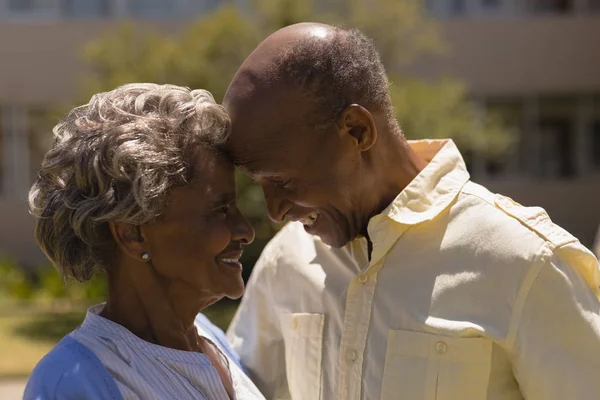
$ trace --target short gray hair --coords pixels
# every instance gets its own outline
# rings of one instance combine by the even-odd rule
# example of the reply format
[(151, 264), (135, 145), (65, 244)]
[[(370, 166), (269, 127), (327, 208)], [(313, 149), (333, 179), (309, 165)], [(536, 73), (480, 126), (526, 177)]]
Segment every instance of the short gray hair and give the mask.
[(230, 120), (224, 108), (216, 104), (211, 94), (205, 90), (193, 90), (172, 85), (142, 84), (128, 84), (111, 91), (94, 95), (88, 104), (75, 108), (53, 128), (54, 142), (44, 159), (39, 174), (29, 192), (29, 207), (36, 220), (35, 236), (40, 246), (65, 279), (89, 280), (96, 271), (108, 269), (116, 250), (108, 222), (115, 221), (141, 225), (154, 219), (163, 211), (166, 197), (172, 188), (189, 183), (200, 147), (218, 149), (226, 141), (230, 128)]
[(337, 27), (329, 27), (334, 33), (326, 40), (312, 36), (307, 36), (291, 47), (281, 52), (275, 60), (271, 73), (293, 88), (304, 90), (316, 106), (316, 117), (312, 124), (318, 126), (328, 126), (336, 120), (344, 109), (353, 103), (357, 103), (366, 107), (375, 107), (384, 112), (390, 121), (395, 124), (394, 112), (389, 94), (389, 83), (385, 69), (374, 42), (357, 29), (345, 29)]

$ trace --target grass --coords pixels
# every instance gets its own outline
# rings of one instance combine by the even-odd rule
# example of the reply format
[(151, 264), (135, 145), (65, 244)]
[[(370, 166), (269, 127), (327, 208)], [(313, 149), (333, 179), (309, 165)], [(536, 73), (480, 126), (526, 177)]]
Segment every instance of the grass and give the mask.
[[(74, 329), (83, 321), (87, 305), (83, 304), (78, 306), (68, 305), (58, 309), (45, 302), (21, 302), (0, 297), (0, 379), (19, 378), (28, 376), (35, 365), (65, 335)], [(202, 311), (209, 319), (223, 330), (227, 328), (237, 308), (237, 303), (230, 301), (222, 301)]]

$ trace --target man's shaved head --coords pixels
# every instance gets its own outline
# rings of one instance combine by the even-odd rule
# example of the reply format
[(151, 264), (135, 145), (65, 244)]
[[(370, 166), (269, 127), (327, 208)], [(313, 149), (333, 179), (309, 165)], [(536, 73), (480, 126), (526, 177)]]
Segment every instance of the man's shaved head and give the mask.
[(369, 219), (384, 208), (398, 193), (397, 187), (390, 188), (388, 180), (393, 180), (393, 186), (402, 181), (386, 162), (398, 159), (406, 144), (394, 116), (388, 92), (388, 82), (385, 71), (373, 43), (358, 30), (346, 30), (322, 24), (304, 23), (283, 28), (265, 39), (240, 67), (225, 96), (224, 104), (231, 116), (232, 128), (227, 146), (233, 161), (262, 186), (270, 218), (279, 222), (286, 220), (301, 221), (309, 233), (317, 235), (327, 244), (338, 248), (366, 231)]
[(348, 30), (318, 23), (300, 23), (281, 29), (265, 39), (243, 64), (233, 80), (225, 97), (225, 103), (233, 103), (240, 97), (249, 100), (255, 96), (262, 97), (266, 91), (275, 90), (295, 91), (314, 105), (309, 122), (318, 126), (325, 125), (334, 121), (341, 111), (350, 104), (360, 104), (374, 112), (382, 112), (391, 118), (393, 111), (388, 92), (389, 83), (378, 53), (372, 41), (359, 31), (355, 29)]

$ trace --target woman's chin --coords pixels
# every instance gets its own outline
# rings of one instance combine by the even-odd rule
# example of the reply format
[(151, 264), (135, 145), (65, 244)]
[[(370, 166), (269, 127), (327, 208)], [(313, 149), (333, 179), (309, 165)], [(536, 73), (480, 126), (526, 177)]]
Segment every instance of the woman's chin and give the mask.
[(244, 293), (245, 287), (243, 280), (242, 280), (240, 276), (240, 282), (239, 282), (235, 285), (233, 285), (226, 290), (224, 294), (228, 298), (232, 300), (236, 300), (242, 297), (243, 293)]

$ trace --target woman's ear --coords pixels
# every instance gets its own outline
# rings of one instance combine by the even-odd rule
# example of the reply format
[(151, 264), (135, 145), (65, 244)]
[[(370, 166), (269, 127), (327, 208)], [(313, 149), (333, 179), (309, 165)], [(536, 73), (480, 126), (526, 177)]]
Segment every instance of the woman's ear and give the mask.
[(367, 151), (374, 145), (377, 139), (377, 129), (372, 115), (367, 109), (360, 105), (356, 104), (352, 104), (343, 111), (338, 121), (338, 127), (341, 134), (348, 135), (352, 137), (360, 151)]
[(138, 261), (147, 261), (142, 254), (147, 253), (146, 244), (144, 238), (138, 225), (120, 222), (114, 222), (110, 221), (109, 225), (113, 238), (123, 253), (127, 256)]

